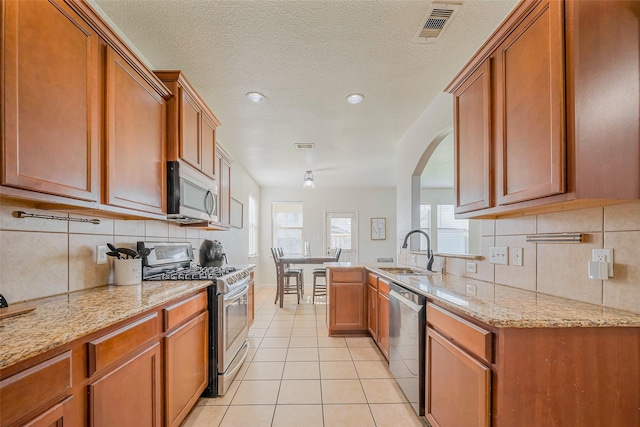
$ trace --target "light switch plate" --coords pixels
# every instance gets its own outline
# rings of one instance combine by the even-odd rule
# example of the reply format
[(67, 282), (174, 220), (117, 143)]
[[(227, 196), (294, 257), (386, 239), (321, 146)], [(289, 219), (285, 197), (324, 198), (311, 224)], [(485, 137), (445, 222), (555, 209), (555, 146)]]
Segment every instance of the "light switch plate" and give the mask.
[(489, 263), (495, 264), (508, 265), (508, 247), (490, 247), (490, 252)]

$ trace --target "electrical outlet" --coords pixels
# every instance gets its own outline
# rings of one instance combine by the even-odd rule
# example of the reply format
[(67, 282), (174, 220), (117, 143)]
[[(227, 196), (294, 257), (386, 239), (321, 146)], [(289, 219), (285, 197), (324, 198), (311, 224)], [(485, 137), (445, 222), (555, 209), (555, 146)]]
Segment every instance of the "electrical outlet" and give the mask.
[(614, 263), (613, 258), (613, 249), (592, 249), (592, 261), (599, 262), (608, 262), (608, 273), (609, 277), (613, 277), (613, 267)]
[(412, 264), (416, 264), (417, 260), (417, 256), (413, 254), (410, 257), (410, 263)]
[(467, 294), (472, 295), (476, 295), (477, 291), (477, 289), (475, 285), (467, 284), (466, 286), (466, 290)]
[(510, 255), (511, 259), (511, 264), (515, 266), (523, 266), (523, 248), (515, 247), (511, 248), (510, 247), (511, 253)]
[(472, 273), (477, 273), (477, 264), (474, 262), (467, 262), (466, 265), (466, 271)]
[(508, 265), (508, 247), (490, 247), (490, 257), (489, 262), (493, 264)]
[(96, 246), (96, 264), (106, 264), (107, 262), (107, 253), (109, 250), (107, 246), (98, 245), (100, 246)]

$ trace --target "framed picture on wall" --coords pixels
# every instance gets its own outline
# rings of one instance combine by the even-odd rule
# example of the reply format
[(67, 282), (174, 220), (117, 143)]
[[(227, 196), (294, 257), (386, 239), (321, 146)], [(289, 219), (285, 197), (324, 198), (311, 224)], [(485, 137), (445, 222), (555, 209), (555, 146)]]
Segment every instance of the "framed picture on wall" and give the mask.
[(371, 240), (386, 240), (386, 218), (371, 218)]
[(237, 200), (231, 197), (230, 216), (230, 225), (235, 228), (243, 228), (243, 204)]

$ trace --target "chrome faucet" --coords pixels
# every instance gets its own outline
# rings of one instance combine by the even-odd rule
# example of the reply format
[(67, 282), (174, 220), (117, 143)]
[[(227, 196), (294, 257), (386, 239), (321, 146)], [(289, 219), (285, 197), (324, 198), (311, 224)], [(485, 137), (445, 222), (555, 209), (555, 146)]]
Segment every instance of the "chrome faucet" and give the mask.
[(407, 247), (408, 240), (411, 235), (415, 233), (419, 233), (425, 236), (427, 240), (427, 265), (426, 267), (427, 271), (433, 271), (431, 270), (434, 260), (434, 256), (431, 250), (430, 238), (428, 234), (422, 230), (416, 229), (407, 233), (407, 234), (404, 238), (403, 244), (402, 244), (401, 248), (406, 249)]

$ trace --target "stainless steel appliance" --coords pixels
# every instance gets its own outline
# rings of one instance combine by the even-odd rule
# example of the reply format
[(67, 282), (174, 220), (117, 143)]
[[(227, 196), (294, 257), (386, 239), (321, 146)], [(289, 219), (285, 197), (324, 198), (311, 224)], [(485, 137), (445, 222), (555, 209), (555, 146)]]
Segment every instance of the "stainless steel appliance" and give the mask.
[(193, 263), (193, 250), (190, 243), (172, 243), (138, 242), (138, 251), (151, 249), (150, 255), (143, 257), (143, 280), (212, 280), (214, 285), (207, 287), (210, 325), (209, 330), (209, 383), (203, 394), (206, 398), (224, 395), (246, 358), (249, 349), (248, 336), (248, 291), (251, 278), (249, 270), (236, 268), (231, 266), (205, 267)]
[(215, 180), (188, 166), (177, 161), (168, 161), (167, 166), (167, 220), (181, 223), (218, 222), (218, 204), (217, 185)]
[(389, 367), (395, 379), (415, 411), (420, 416), (424, 415), (425, 387), (425, 350), (426, 298), (395, 283), (390, 283), (389, 301), (390, 305), (390, 334)]
[(223, 245), (219, 241), (215, 240), (213, 241), (205, 239), (202, 243), (199, 250), (199, 257), (200, 265), (202, 266), (221, 267), (224, 261), (228, 262)]

